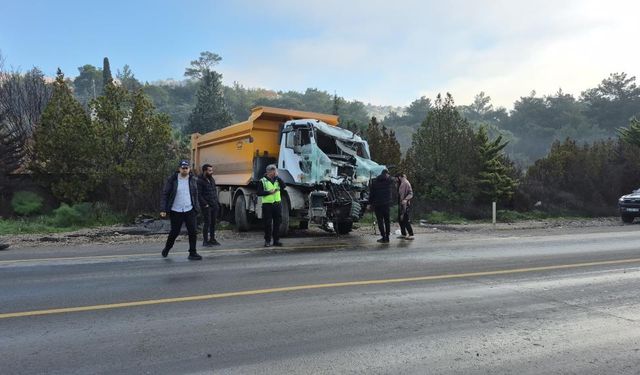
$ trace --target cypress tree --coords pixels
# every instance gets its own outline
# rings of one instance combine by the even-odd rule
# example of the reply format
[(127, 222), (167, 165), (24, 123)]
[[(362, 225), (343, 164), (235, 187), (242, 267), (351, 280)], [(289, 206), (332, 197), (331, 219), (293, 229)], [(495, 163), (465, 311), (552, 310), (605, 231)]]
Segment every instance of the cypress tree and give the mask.
[(103, 86), (105, 87), (109, 84), (113, 83), (113, 79), (111, 73), (109, 60), (106, 56), (103, 60)]

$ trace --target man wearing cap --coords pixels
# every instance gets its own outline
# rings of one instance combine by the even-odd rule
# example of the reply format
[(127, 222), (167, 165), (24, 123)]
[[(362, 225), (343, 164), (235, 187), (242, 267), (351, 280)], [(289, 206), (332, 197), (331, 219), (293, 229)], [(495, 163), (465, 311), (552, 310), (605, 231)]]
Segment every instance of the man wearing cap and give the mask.
[(180, 232), (183, 223), (185, 224), (188, 232), (189, 242), (189, 260), (201, 260), (202, 258), (196, 251), (197, 232), (196, 231), (196, 219), (199, 208), (197, 182), (196, 178), (190, 171), (190, 163), (186, 160), (182, 160), (179, 165), (179, 172), (175, 173), (166, 180), (161, 199), (161, 210), (160, 215), (163, 219), (168, 213), (171, 224), (171, 230), (162, 253), (163, 258), (167, 256)]
[(279, 239), (279, 231), (282, 218), (281, 198), (281, 193), (286, 187), (285, 183), (278, 177), (276, 165), (272, 164), (266, 167), (266, 173), (258, 185), (257, 195), (261, 197), (262, 207), (262, 214), (264, 225), (264, 229), (265, 247), (270, 247), (272, 238), (273, 238), (273, 246), (283, 246)]
[(371, 181), (370, 185), (369, 204), (373, 206), (381, 236), (383, 236), (376, 242), (383, 243), (389, 243), (390, 229), (390, 207), (392, 200), (392, 188), (393, 182), (387, 169), (384, 169), (381, 174)]

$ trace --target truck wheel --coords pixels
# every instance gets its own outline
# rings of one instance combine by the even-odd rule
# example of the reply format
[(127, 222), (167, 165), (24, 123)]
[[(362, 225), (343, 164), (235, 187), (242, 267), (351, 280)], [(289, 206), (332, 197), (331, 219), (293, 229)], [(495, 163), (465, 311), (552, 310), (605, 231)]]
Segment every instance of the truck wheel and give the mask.
[(235, 222), (236, 229), (240, 232), (244, 232), (248, 231), (250, 227), (247, 213), (246, 208), (246, 204), (245, 198), (243, 194), (240, 194), (236, 197), (234, 210)]
[(288, 235), (289, 231), (289, 225), (290, 219), (289, 210), (290, 210), (289, 205), (288, 198), (284, 193), (281, 199), (281, 203), (282, 219), (280, 227), (280, 235), (284, 237)]
[(338, 223), (334, 223), (334, 226), (336, 233), (343, 235), (343, 234), (347, 234), (351, 232), (353, 228), (353, 222), (336, 222)]
[(626, 215), (621, 215), (621, 218), (624, 223), (631, 223), (633, 222), (635, 217), (634, 216)]

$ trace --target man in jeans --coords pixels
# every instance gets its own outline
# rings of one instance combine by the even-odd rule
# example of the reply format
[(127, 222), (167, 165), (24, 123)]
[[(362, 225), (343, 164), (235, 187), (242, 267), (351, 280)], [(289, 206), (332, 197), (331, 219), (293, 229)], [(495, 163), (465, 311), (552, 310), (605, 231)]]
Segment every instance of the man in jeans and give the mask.
[(397, 238), (409, 240), (414, 240), (414, 235), (410, 221), (409, 213), (410, 213), (411, 200), (413, 197), (412, 187), (404, 173), (398, 173), (396, 177), (398, 185), (398, 220), (402, 234)]
[(202, 167), (202, 173), (198, 178), (198, 192), (199, 202), (203, 218), (203, 247), (219, 246), (220, 244), (215, 237), (215, 230), (216, 220), (218, 213), (219, 206), (216, 185), (213, 176), (213, 167), (209, 164), (204, 164)]
[(196, 178), (190, 171), (190, 163), (186, 160), (182, 160), (179, 165), (180, 170), (168, 178), (164, 187), (161, 199), (161, 210), (160, 215), (162, 218), (166, 217), (168, 212), (171, 224), (171, 230), (162, 253), (162, 257), (166, 257), (173, 246), (183, 224), (185, 224), (188, 232), (189, 242), (189, 260), (201, 260), (202, 258), (196, 251), (197, 232), (196, 231), (196, 218), (199, 207), (197, 183)]
[(266, 167), (266, 173), (258, 185), (257, 196), (261, 197), (262, 206), (262, 214), (264, 225), (264, 231), (265, 247), (270, 247), (272, 237), (273, 239), (273, 246), (283, 246), (279, 239), (279, 231), (282, 218), (281, 193), (286, 187), (284, 181), (278, 177), (276, 165), (272, 164)]
[(381, 174), (371, 181), (370, 185), (369, 204), (373, 206), (379, 228), (382, 238), (378, 239), (377, 242), (382, 243), (389, 243), (390, 229), (390, 207), (392, 200), (392, 188), (393, 182), (387, 169), (384, 169)]

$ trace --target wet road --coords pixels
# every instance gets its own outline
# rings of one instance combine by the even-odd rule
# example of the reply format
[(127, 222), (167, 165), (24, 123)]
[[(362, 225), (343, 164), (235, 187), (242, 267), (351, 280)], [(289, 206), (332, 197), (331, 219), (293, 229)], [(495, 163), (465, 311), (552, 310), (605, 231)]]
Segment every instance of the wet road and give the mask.
[(183, 240), (165, 260), (159, 256), (158, 243), (45, 249), (22, 249), (0, 252), (0, 374), (189, 373), (236, 373), (241, 374), (296, 373), (537, 374), (639, 374), (640, 366), (640, 231), (632, 226), (595, 233), (526, 235), (497, 234), (418, 235), (416, 241), (378, 245), (372, 238), (329, 237), (287, 239), (288, 248), (267, 252), (254, 246), (260, 241), (258, 233), (204, 253), (204, 262), (187, 262)]

